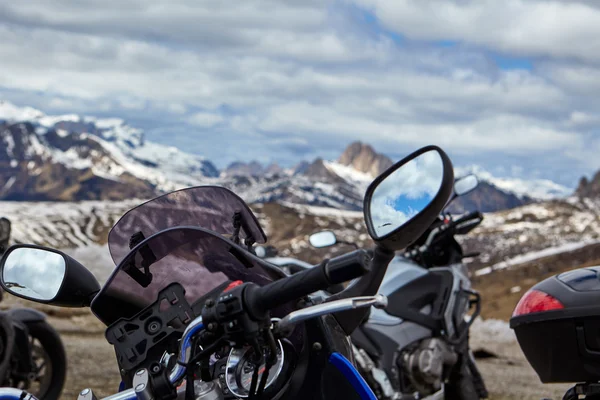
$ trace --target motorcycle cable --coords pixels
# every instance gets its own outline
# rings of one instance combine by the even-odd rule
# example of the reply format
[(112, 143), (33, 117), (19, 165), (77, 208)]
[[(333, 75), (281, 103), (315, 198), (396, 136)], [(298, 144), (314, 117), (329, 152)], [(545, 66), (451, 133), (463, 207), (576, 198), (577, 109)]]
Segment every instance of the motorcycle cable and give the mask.
[[(195, 374), (194, 368), (195, 363), (188, 363), (188, 366), (186, 368), (186, 383), (185, 400), (194, 400), (195, 398), (194, 382)], [(198, 342), (199, 340), (197, 336), (192, 339), (192, 349), (198, 349)]]
[[(220, 346), (222, 342), (222, 339), (218, 339), (195, 354), (193, 356), (186, 364), (178, 360), (176, 363), (186, 368), (186, 389), (185, 400), (195, 400), (194, 387), (194, 365), (200, 361), (204, 357), (209, 356), (215, 352)], [(192, 348), (197, 350), (197, 339), (195, 339)]]
[(265, 333), (266, 340), (269, 346), (269, 355), (267, 359), (266, 358), (265, 370), (262, 375), (261, 379), (257, 393), (257, 396), (261, 396), (263, 394), (270, 371), (273, 365), (275, 365), (277, 358), (276, 351), (277, 353), (277, 348), (274, 337), (272, 332), (269, 328)]

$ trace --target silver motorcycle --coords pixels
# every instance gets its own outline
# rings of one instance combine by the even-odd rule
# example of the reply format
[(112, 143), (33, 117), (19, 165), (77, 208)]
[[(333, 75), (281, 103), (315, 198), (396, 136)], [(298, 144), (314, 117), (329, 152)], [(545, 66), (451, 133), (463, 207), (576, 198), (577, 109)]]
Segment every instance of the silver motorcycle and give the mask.
[[(462, 260), (477, 254), (465, 254), (454, 236), (467, 233), (481, 223), (483, 216), (478, 212), (471, 212), (456, 218), (448, 213), (442, 214), (419, 239), (392, 260), (378, 292), (386, 296), (390, 302), (385, 309), (372, 308), (370, 314), (352, 335), (353, 349), (358, 369), (380, 400), (416, 399), (442, 399), (475, 400), (487, 398), (488, 393), (469, 346), (469, 328), (480, 312), (480, 296), (471, 286), (467, 268)], [(277, 257), (274, 248), (259, 248), (257, 254), (291, 274), (314, 267), (310, 264), (290, 257)], [(309, 241), (313, 247), (322, 248), (340, 244), (353, 244), (339, 241), (333, 231), (321, 231), (310, 236)], [(452, 200), (474, 190), (478, 183), (474, 174), (456, 180)], [(323, 296), (335, 295), (342, 287), (329, 287)]]

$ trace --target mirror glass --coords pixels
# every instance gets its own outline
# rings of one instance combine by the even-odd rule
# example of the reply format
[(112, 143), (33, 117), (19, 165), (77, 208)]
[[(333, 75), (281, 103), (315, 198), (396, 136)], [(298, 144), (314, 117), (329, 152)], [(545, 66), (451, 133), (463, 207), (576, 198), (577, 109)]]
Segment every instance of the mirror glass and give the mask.
[(266, 255), (266, 251), (265, 247), (261, 246), (257, 246), (254, 248), (256, 256), (260, 258), (264, 258)]
[(327, 247), (336, 244), (337, 240), (335, 234), (331, 231), (324, 231), (315, 233), (310, 236), (309, 239), (310, 244), (314, 247), (319, 248)]
[(13, 250), (5, 256), (5, 260), (2, 272), (2, 278), (5, 287), (8, 291), (33, 300), (52, 300), (57, 294), (62, 284), (65, 275), (66, 265), (64, 258), (60, 254), (43, 249), (20, 247)]
[(368, 207), (367, 213), (377, 239), (381, 238), (399, 228), (429, 205), (438, 193), (443, 182), (443, 161), (441, 155), (436, 150), (430, 150), (402, 165), (386, 177), (374, 188)]
[(476, 176), (471, 174), (460, 178), (455, 181), (454, 187), (454, 191), (457, 196), (461, 196), (474, 190), (478, 185), (478, 180)]

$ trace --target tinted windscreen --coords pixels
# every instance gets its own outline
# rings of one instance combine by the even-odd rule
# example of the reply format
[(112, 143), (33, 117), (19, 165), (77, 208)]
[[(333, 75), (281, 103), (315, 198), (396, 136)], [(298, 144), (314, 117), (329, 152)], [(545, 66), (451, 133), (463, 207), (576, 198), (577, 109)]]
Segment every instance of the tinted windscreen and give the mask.
[(217, 234), (195, 227), (179, 227), (166, 230), (144, 241), (133, 251), (125, 257), (91, 305), (92, 310), (105, 324), (110, 324), (121, 317), (129, 318), (157, 300), (159, 291), (174, 282), (180, 283), (186, 291), (186, 300), (191, 304), (197, 303), (216, 289), (220, 292), (223, 286), (232, 281), (253, 282), (261, 286), (280, 276), (281, 272), (276, 269), (268, 270), (260, 264), (260, 260), (243, 249)]
[(179, 226), (193, 226), (202, 227), (226, 235), (234, 234), (234, 217), (238, 214), (241, 227), (239, 234), (241, 239), (251, 237), (258, 243), (266, 242), (266, 237), (255, 216), (243, 200), (226, 188), (214, 186), (200, 186), (172, 192), (149, 201), (129, 211), (117, 222), (108, 235), (108, 243), (110, 252), (115, 264), (119, 264), (128, 253), (130, 249), (130, 240), (135, 237), (147, 238), (163, 230)]

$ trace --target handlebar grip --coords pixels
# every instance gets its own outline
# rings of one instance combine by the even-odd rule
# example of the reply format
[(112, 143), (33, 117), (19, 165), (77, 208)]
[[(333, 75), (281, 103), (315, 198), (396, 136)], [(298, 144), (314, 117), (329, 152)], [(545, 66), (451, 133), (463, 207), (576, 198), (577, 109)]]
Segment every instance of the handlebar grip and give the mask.
[(350, 253), (336, 257), (330, 260), (326, 260), (321, 264), (312, 268), (281, 279), (254, 290), (252, 296), (260, 309), (265, 311), (287, 302), (292, 301), (319, 290), (325, 289), (331, 285), (345, 282), (361, 276), (367, 272), (369, 268), (369, 257), (367, 252), (363, 250), (357, 250)]

